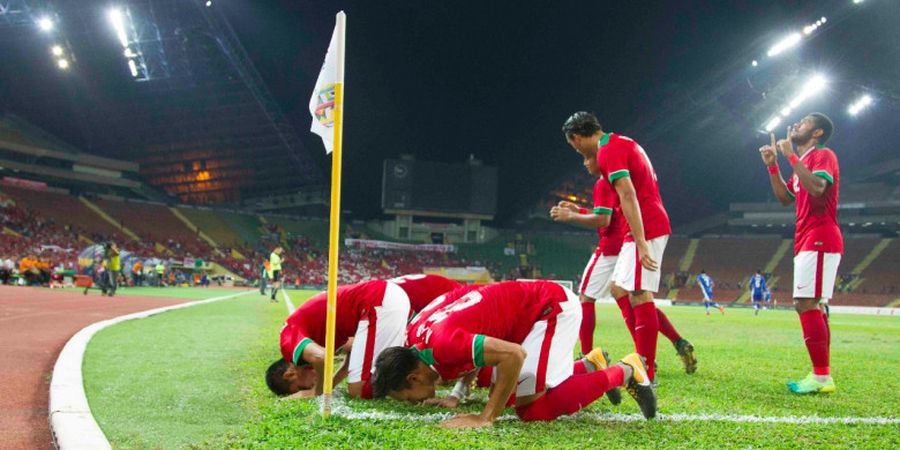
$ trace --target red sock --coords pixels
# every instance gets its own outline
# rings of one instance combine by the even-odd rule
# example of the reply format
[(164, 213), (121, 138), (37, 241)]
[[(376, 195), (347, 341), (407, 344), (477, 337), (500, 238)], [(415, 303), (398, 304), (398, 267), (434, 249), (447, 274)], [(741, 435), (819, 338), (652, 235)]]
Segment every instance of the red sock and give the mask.
[(543, 396), (528, 404), (516, 408), (517, 415), (524, 421), (548, 421), (553, 420), (560, 416), (572, 414), (587, 406), (604, 395), (606, 391), (623, 383), (624, 373), (620, 366), (616, 365), (602, 371), (598, 371), (587, 374), (575, 375), (569, 377), (559, 385), (547, 391)]
[(636, 351), (642, 356), (646, 358), (648, 367), (648, 374), (651, 379), (655, 378), (654, 364), (657, 345), (657, 335), (659, 331), (659, 324), (655, 304), (651, 301), (639, 305), (633, 308), (635, 323)]
[(667, 317), (662, 311), (657, 308), (657, 315), (659, 326), (659, 332), (665, 336), (674, 344), (677, 340), (682, 339), (680, 335), (674, 327)]
[(629, 297), (630, 296), (626, 295), (616, 299), (616, 303), (617, 303), (619, 307), (626, 325), (636, 346), (637, 341), (635, 336), (634, 329), (635, 321), (632, 307), (630, 303)]
[(808, 350), (813, 367), (813, 373), (816, 375), (830, 375), (828, 346), (829, 332), (822, 312), (817, 309), (802, 312), (799, 316), (803, 332), (804, 339)]
[(831, 341), (830, 326), (829, 318), (827, 313), (824, 311), (822, 312), (824, 323), (825, 321), (825, 326), (827, 334), (827, 348), (826, 346), (827, 354), (827, 360), (830, 364), (830, 345)]
[(582, 314), (582, 320), (579, 332), (579, 337), (581, 345), (581, 353), (587, 355), (593, 348), (593, 337), (596, 319), (595, 308), (595, 304), (592, 302), (581, 302)]
[(586, 368), (583, 360), (579, 360), (574, 362), (573, 367), (573, 374), (576, 375), (586, 374), (587, 373), (587, 369)]
[(372, 399), (373, 395), (373, 390), (371, 382), (371, 380), (366, 380), (362, 388), (361, 397), (363, 399)]

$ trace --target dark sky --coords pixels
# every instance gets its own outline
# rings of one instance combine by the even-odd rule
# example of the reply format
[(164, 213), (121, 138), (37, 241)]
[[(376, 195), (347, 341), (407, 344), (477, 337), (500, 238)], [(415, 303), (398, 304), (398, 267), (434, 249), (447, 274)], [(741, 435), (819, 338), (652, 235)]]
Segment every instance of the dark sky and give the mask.
[[(837, 149), (845, 172), (897, 154), (900, 83), (900, 1), (870, 0), (857, 7), (849, 0), (736, 1), (528, 2), (328, 1), (214, 0), (214, 8), (222, 8), (272, 93), (327, 175), (330, 165), (318, 138), (308, 133), (307, 103), (333, 29), (335, 12), (342, 9), (348, 14), (346, 113), (343, 205), (362, 218), (379, 214), (382, 160), (410, 152), (425, 161), (462, 162), (471, 154), (500, 169), (499, 219), (508, 219), (535, 202), (545, 191), (580, 167), (580, 161), (564, 141), (559, 126), (570, 113), (583, 109), (597, 112), (606, 129), (627, 134), (645, 146), (659, 174), (663, 197), (676, 224), (725, 209), (733, 201), (761, 201), (769, 198), (766, 175), (756, 152), (764, 137), (756, 132), (791, 93), (781, 82), (823, 69), (833, 81), (828, 95), (809, 101), (803, 108), (823, 110), (835, 119), (837, 132), (831, 146)], [(830, 16), (829, 24), (798, 48), (771, 62), (764, 57), (767, 48), (786, 32), (797, 29), (823, 15)], [(880, 100), (864, 120), (848, 118), (845, 107), (864, 88), (878, 89)], [(749, 62), (760, 58), (761, 67), (751, 70)], [(53, 131), (54, 124), (39, 124)]]

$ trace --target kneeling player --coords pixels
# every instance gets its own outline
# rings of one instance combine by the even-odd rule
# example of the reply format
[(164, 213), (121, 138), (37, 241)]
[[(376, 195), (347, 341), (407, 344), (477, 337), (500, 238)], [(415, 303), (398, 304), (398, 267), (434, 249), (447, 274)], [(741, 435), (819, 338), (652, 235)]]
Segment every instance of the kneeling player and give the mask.
[(388, 348), (378, 357), (373, 383), (374, 394), (417, 403), (433, 397), (438, 381), (457, 379), (486, 366), (494, 366), (494, 384), (483, 413), (458, 415), (442, 424), (450, 428), (490, 426), (514, 394), (517, 415), (525, 421), (549, 420), (578, 411), (602, 396), (609, 389), (624, 385), (636, 399), (647, 418), (655, 416), (656, 396), (644, 363), (637, 354), (629, 355), (613, 367), (606, 367), (606, 361), (591, 364), (595, 370), (582, 362), (572, 365), (571, 350), (575, 345), (581, 314), (578, 298), (572, 293), (551, 281), (497, 283), (473, 290), (461, 289), (448, 294), (439, 304), (432, 304), (408, 327), (407, 347)]
[[(439, 275), (410, 275), (389, 281), (375, 280), (339, 287), (337, 294), (337, 307), (335, 341), (339, 345), (352, 340), (345, 348), (351, 352), (335, 375), (334, 384), (348, 377), (348, 393), (353, 397), (371, 398), (371, 375), (373, 361), (383, 349), (403, 343), (406, 325), (411, 312), (419, 311), (432, 300), (461, 285)], [(324, 370), (327, 293), (323, 292), (309, 299), (288, 318), (281, 333), (281, 349), (283, 358), (272, 364), (266, 372), (266, 381), (271, 390), (278, 395), (312, 396), (322, 394)]]

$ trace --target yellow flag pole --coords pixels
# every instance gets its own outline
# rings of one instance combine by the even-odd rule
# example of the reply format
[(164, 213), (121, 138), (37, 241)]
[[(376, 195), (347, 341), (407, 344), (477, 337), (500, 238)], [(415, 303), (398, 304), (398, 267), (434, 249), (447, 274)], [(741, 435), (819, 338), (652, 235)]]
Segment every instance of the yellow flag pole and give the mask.
[(334, 122), (334, 137), (333, 141), (329, 241), (326, 334), (322, 416), (326, 418), (330, 416), (333, 385), (335, 342), (336, 298), (338, 271), (339, 245), (342, 155), (343, 110), (344, 90), (344, 59), (346, 14), (342, 11), (337, 14), (337, 73), (335, 87)]

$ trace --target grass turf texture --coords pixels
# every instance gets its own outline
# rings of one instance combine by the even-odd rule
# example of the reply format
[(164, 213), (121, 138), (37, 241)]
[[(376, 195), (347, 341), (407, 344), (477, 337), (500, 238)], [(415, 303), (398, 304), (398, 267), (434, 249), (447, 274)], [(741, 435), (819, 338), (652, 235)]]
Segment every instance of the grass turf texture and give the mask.
[[(590, 443), (606, 448), (840, 447), (900, 448), (899, 425), (746, 423), (708, 421), (604, 422), (582, 416), (550, 423), (499, 422), (490, 430), (446, 431), (429, 422), (394, 420), (356, 420), (336, 416), (323, 421), (313, 400), (279, 401), (268, 392), (261, 374), (278, 353), (277, 336), (286, 313), (283, 303), (271, 304), (252, 294), (240, 299), (196, 307), (114, 327), (101, 333), (89, 347), (84, 373), (93, 412), (115, 447), (178, 447), (190, 444), (202, 448), (236, 447), (241, 448), (586, 448)], [(665, 308), (674, 324), (696, 347), (700, 366), (696, 375), (685, 375), (671, 345), (661, 336), (659, 344), (659, 408), (661, 413), (842, 417), (896, 417), (900, 404), (894, 382), (900, 360), (900, 322), (894, 317), (833, 315), (832, 369), (839, 389), (835, 395), (799, 397), (788, 394), (783, 382), (804, 377), (809, 365), (796, 314), (788, 311), (765, 311), (755, 318), (751, 310), (733, 309), (725, 315), (705, 316), (701, 307)], [(614, 357), (630, 351), (631, 343), (615, 305), (598, 306), (598, 336)], [(440, 413), (441, 409), (416, 407), (388, 401), (346, 401), (345, 412)], [(616, 409), (603, 398), (586, 409), (594, 413), (638, 413), (636, 405), (629, 397)], [(295, 305), (308, 296), (291, 291)], [(463, 409), (475, 412), (483, 406), (476, 401)], [(335, 393), (339, 398), (346, 390), (340, 386)]]

